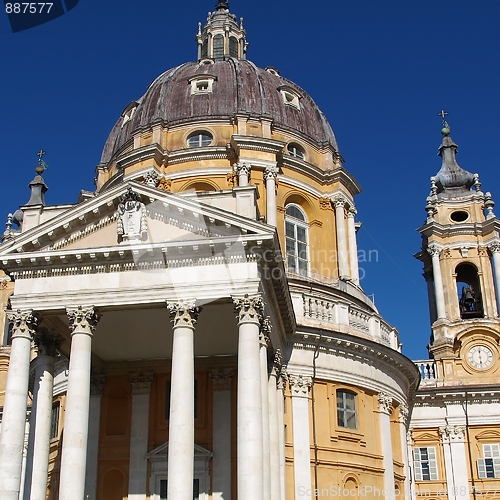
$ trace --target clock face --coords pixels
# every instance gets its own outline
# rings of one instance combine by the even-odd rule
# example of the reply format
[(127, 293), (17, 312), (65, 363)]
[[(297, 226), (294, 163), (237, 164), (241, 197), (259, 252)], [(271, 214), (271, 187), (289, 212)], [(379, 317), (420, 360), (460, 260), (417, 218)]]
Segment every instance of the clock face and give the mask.
[(485, 369), (491, 366), (493, 362), (493, 354), (491, 350), (487, 347), (482, 345), (476, 345), (469, 350), (467, 356), (468, 361), (474, 368), (481, 369)]

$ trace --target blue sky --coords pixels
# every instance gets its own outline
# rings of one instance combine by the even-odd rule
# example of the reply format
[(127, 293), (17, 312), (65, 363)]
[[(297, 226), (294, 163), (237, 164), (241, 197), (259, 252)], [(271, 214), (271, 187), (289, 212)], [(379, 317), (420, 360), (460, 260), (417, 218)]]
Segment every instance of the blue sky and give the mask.
[[(365, 0), (304, 2), (296, 0), (276, 0), (272, 2), (231, 0), (231, 12), (244, 17), (250, 46), (247, 57), (261, 67), (272, 66), (304, 88), (324, 111), (334, 129), (346, 166), (362, 185), (364, 191), (357, 197), (358, 219), (364, 223), (359, 235), (360, 250), (377, 250), (378, 257), (361, 264), (366, 274), (361, 284), (368, 295), (375, 294), (375, 302), (384, 318), (399, 329), (405, 354), (415, 359), (426, 358), (430, 331), (426, 287), (420, 263), (411, 256), (421, 248), (420, 235), (414, 230), (424, 222), (430, 176), (440, 169), (440, 158), (435, 155), (441, 139), (438, 111), (446, 108), (453, 138), (459, 145), (459, 165), (479, 174), (484, 189), (499, 197), (497, 139), (499, 135), (500, 87), (500, 3), (496, 0), (471, 0), (437, 1)], [(39, 148), (44, 148), (50, 169), (44, 175), (49, 188), (46, 199), (49, 204), (76, 202), (80, 189), (93, 190), (94, 171), (110, 129), (126, 105), (143, 94), (150, 82), (163, 71), (196, 57), (195, 35), (198, 21), (204, 22), (216, 0), (171, 1), (167, 0), (116, 1), (81, 0), (72, 11), (47, 24), (13, 35), (4, 12), (0, 12), (0, 157), (2, 188), (0, 200), (0, 221), (30, 198), (27, 186), (33, 177)]]

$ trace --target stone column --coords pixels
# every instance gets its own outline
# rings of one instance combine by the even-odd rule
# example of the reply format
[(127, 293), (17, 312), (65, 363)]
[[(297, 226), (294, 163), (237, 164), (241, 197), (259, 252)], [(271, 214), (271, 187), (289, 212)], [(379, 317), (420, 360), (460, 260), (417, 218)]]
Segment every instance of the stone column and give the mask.
[(434, 285), (436, 301), (437, 319), (446, 319), (446, 315), (445, 302), (442, 278), (440, 263), (439, 257), (441, 252), (441, 248), (435, 245), (428, 246), (428, 253), (431, 255), (434, 280)]
[(250, 168), (251, 170), (250, 165), (246, 164), (243, 164), (239, 163), (236, 167), (236, 169), (238, 177), (238, 183), (239, 187), (243, 187), (248, 186), (249, 182)]
[(266, 213), (267, 223), (272, 226), (276, 227), (277, 223), (277, 212), (276, 189), (276, 180), (278, 173), (278, 167), (275, 165), (266, 167), (264, 173), (264, 177), (266, 184)]
[(98, 457), (100, 429), (100, 420), (102, 393), (104, 386), (104, 376), (97, 374), (91, 377), (90, 399), (89, 412), (89, 425), (86, 468), (85, 487), (85, 500), (96, 500), (97, 492)]
[(99, 313), (93, 306), (85, 307), (72, 308), (67, 309), (70, 330), (72, 335), (69, 368), (63, 435), (59, 500), (84, 500), (85, 484), (89, 419), (91, 364), (91, 346), (92, 336), (100, 317)]
[(34, 389), (29, 436), (23, 500), (45, 500), (47, 491), (48, 467), (51, 433), (53, 397), (54, 366), (56, 353), (59, 342), (56, 337), (47, 332), (40, 332), (34, 336), (38, 353), (36, 361)]
[(128, 500), (146, 500), (147, 480), (148, 480), (147, 469), (147, 459), (146, 457), (148, 445), (149, 416), (150, 394), (150, 390), (153, 377), (153, 373), (135, 373), (130, 376), (132, 391), (132, 406), (129, 475)]
[(461, 500), (463, 491), (469, 491), (469, 475), (467, 461), (468, 463), (465, 445), (465, 426), (450, 426), (440, 427), (439, 429), (443, 443), (445, 462), (447, 486), (449, 500)]
[(289, 379), (292, 396), (293, 445), (294, 469), (294, 480), (295, 498), (303, 498), (309, 500), (312, 498), (310, 493), (312, 488), (311, 475), (310, 427), (309, 416), (309, 394), (312, 384), (312, 378), (300, 375), (289, 375)]
[(262, 463), (263, 469), (263, 495), (264, 499), (269, 499), (271, 492), (271, 475), (270, 444), (270, 420), (269, 416), (268, 363), (267, 356), (268, 346), (270, 342), (270, 338), (271, 324), (269, 318), (265, 318), (262, 323), (260, 335), (260, 349), (259, 353), (260, 357), (262, 410), (263, 448), (263, 459)]
[(169, 436), (167, 491), (167, 497), (178, 500), (192, 500), (193, 494), (194, 459), (194, 335), (195, 325), (201, 308), (195, 306), (195, 300), (190, 301), (171, 302), (167, 304), (173, 324), (174, 336), (172, 358)]
[(409, 412), (408, 406), (404, 403), (400, 403), (399, 408), (398, 416), (400, 431), (400, 436), (402, 456), (404, 467), (405, 480), (404, 487), (404, 499), (411, 500), (411, 491), (410, 487), (411, 485), (410, 481), (412, 476), (410, 470), (410, 458), (408, 453), (407, 436), (407, 427)]
[(32, 336), (37, 328), (38, 321), (32, 310), (6, 311), (12, 326), (12, 341), (7, 379), (1, 428), (0, 445), (0, 499), (5, 500), (18, 500), (21, 486), (24, 441), (25, 437), (26, 417), (29, 376), (30, 356)]
[(381, 452), (383, 456), (384, 476), (384, 489), (386, 493), (384, 497), (389, 500), (395, 500), (394, 472), (393, 457), (391, 431), (390, 416), (392, 404), (392, 397), (385, 393), (379, 393), (378, 398), (378, 406), (380, 426), (381, 446)]
[(212, 496), (213, 500), (231, 500), (232, 480), (231, 470), (232, 466), (231, 453), (231, 386), (234, 373), (234, 369), (227, 369), (222, 371), (214, 370), (209, 373), (210, 380), (212, 381), (213, 393), (213, 478), (213, 487)]
[(345, 200), (340, 197), (334, 200), (337, 241), (337, 256), (339, 272), (339, 277), (349, 277), (348, 256), (345, 220), (345, 213), (344, 209), (345, 205)]
[(277, 382), (281, 367), (282, 358), (280, 349), (277, 349), (272, 363), (268, 384), (269, 406), (270, 449), (270, 463), (271, 483), (270, 500), (281, 500), (281, 482), (280, 477), (281, 473), (280, 460), (280, 433), (284, 429), (280, 428), (278, 402), (278, 397)]
[(424, 269), (423, 276), (426, 282), (427, 286), (428, 297), (430, 317), (431, 319), (431, 325), (437, 319), (436, 300), (435, 296), (435, 292), (433, 282), (433, 276), (432, 269), (428, 268), (429, 269)]
[(286, 471), (285, 448), (285, 435), (284, 412), (284, 391), (288, 377), (285, 369), (282, 365), (277, 381), (277, 399), (278, 419), (279, 435), (278, 433), (279, 443), (280, 488), (281, 500), (286, 500)]
[(500, 242), (495, 242), (487, 246), (491, 253), (494, 266), (494, 272), (496, 288), (497, 306), (497, 311), (500, 316), (500, 302), (499, 304), (500, 296)]
[(235, 308), (238, 313), (238, 385), (237, 408), (237, 462), (238, 500), (263, 500), (263, 439), (262, 416), (261, 375), (259, 349), (259, 333), (263, 310), (263, 302), (260, 295), (249, 296), (247, 293), (244, 297), (233, 297)]
[(347, 215), (348, 237), (349, 256), (350, 264), (350, 275), (355, 283), (359, 285), (359, 265), (358, 263), (356, 231), (354, 218), (357, 212), (354, 208), (349, 208)]

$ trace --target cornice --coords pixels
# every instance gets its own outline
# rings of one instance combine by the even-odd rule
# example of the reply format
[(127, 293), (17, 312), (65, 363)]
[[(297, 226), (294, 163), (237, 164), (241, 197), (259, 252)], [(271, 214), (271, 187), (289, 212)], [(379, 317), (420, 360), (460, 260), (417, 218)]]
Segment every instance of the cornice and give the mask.
[(429, 222), (417, 229), (423, 236), (428, 237), (432, 235), (435, 235), (442, 238), (460, 235), (478, 235), (485, 236), (495, 231), (500, 231), (500, 219), (494, 218), (483, 222), (461, 223), (457, 223), (444, 225), (434, 221)]
[(256, 136), (246, 136), (233, 134), (231, 140), (231, 145), (239, 156), (241, 149), (261, 151), (272, 153), (276, 155), (280, 154), (286, 144), (285, 142)]
[(168, 158), (169, 152), (165, 150), (157, 143), (156, 143), (138, 148), (118, 156), (116, 161), (118, 169), (125, 169), (129, 166), (151, 159), (154, 159), (157, 164), (161, 164), (165, 158)]

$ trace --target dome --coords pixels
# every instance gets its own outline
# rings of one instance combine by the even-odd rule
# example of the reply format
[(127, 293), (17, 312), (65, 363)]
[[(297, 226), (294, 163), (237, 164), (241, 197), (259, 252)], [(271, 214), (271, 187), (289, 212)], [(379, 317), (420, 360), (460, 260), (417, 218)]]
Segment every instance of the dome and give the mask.
[[(149, 87), (143, 97), (127, 106), (108, 137), (102, 154), (101, 163), (108, 163), (132, 137), (132, 133), (138, 129), (146, 129), (154, 123), (163, 121), (170, 126), (186, 123), (220, 120), (231, 121), (237, 115), (246, 115), (252, 118), (268, 118), (272, 121), (274, 129), (279, 129), (299, 136), (316, 144), (329, 144), (338, 151), (336, 139), (328, 121), (313, 99), (296, 84), (280, 76), (276, 70), (271, 69), (263, 70), (250, 61), (236, 58), (229, 58), (225, 60), (216, 61), (204, 59), (199, 62), (189, 62), (167, 71), (158, 77)], [(198, 80), (205, 75), (211, 84), (210, 92), (195, 94), (191, 83)]]

